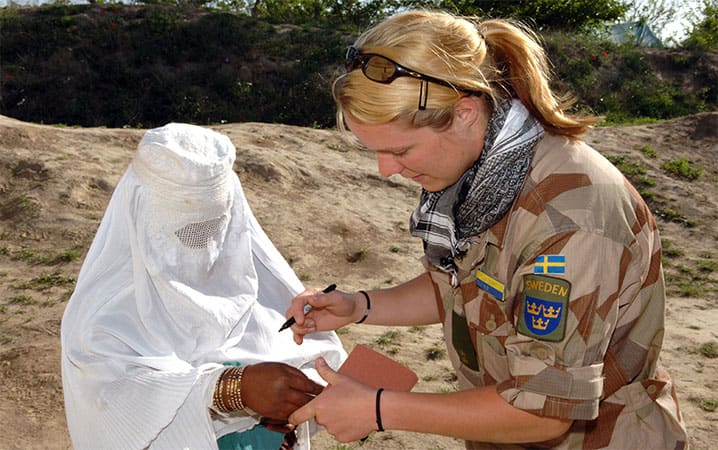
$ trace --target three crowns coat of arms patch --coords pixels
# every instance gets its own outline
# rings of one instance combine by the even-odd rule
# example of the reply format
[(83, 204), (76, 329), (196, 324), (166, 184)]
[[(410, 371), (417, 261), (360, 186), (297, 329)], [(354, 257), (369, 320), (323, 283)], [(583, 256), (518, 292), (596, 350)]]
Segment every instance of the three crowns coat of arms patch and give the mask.
[(520, 333), (542, 340), (555, 342), (560, 341), (564, 338), (566, 323), (568, 302), (570, 293), (570, 283), (565, 280), (552, 277), (537, 275), (527, 275), (524, 279), (524, 292), (521, 300), (518, 327)]

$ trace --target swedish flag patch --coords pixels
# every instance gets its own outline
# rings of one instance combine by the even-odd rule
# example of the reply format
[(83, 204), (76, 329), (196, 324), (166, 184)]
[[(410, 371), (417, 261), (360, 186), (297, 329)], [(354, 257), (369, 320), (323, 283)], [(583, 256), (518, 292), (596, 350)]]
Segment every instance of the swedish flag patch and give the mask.
[(534, 274), (561, 274), (565, 273), (566, 267), (565, 255), (538, 255), (534, 263)]
[(532, 275), (526, 275), (524, 279), (524, 292), (521, 299), (518, 326), (518, 331), (522, 334), (542, 340), (557, 342), (564, 339), (568, 311), (567, 310), (570, 293), (570, 283), (565, 280), (551, 277)]
[(476, 285), (481, 289), (487, 292), (501, 302), (505, 301), (504, 300), (504, 284), (497, 280), (491, 277), (480, 270), (477, 270), (476, 275)]

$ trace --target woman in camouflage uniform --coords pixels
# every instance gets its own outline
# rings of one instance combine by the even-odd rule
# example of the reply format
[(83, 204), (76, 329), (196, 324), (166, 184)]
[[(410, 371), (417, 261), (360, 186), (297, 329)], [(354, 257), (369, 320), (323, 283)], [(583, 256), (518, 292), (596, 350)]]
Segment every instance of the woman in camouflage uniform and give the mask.
[[(449, 354), (462, 390), (443, 394), (375, 391), (335, 372), (318, 360), (319, 372), (332, 386), (289, 418), (295, 424), (313, 417), (341, 442), (358, 439), (375, 430), (392, 429), (439, 434), (465, 439), (469, 448), (551, 447), (556, 448), (686, 448), (687, 440), (670, 376), (657, 366), (664, 331), (664, 293), (660, 240), (655, 222), (642, 198), (616, 168), (579, 138), (596, 120), (568, 115), (569, 102), (558, 97), (549, 87), (547, 58), (531, 31), (506, 20), (475, 21), (440, 12), (410, 11), (393, 16), (363, 34), (347, 54), (347, 72), (333, 85), (340, 128), (348, 127), (360, 144), (375, 153), (381, 176), (397, 174), (415, 181), (423, 187), (420, 203), (411, 218), (411, 233), (423, 240), (425, 273), (394, 288), (355, 293), (340, 292), (317, 296), (310, 289), (296, 298), (287, 314), (296, 317), (295, 340), (300, 344), (306, 334), (337, 328), (352, 322), (391, 326), (442, 323)], [(315, 308), (305, 317), (301, 309), (307, 302)]]

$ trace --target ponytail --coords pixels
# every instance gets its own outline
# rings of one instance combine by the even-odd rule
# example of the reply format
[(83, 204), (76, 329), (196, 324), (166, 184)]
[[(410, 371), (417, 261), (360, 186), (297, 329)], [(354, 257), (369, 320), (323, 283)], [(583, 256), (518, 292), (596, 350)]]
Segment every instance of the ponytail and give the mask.
[(491, 65), (495, 67), (494, 78), (491, 82), (495, 97), (517, 97), (534, 116), (538, 119), (548, 132), (574, 137), (583, 133), (598, 120), (591, 117), (570, 117), (565, 111), (575, 103), (575, 99), (570, 97), (557, 97), (549, 85), (550, 75), (549, 61), (535, 34), (527, 28), (517, 23), (498, 19), (481, 22), (478, 27), (485, 40), (489, 50), (487, 56), (493, 60)]

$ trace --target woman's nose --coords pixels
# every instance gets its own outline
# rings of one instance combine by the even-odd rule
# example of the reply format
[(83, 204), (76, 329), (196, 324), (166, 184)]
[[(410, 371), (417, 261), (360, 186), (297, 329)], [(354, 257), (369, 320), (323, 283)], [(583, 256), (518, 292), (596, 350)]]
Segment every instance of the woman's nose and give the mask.
[(388, 177), (395, 174), (399, 174), (405, 168), (401, 164), (396, 161), (393, 155), (377, 155), (378, 168), (380, 175), (384, 177)]

